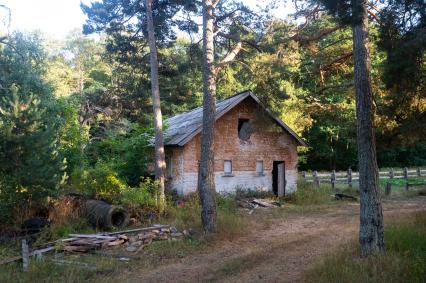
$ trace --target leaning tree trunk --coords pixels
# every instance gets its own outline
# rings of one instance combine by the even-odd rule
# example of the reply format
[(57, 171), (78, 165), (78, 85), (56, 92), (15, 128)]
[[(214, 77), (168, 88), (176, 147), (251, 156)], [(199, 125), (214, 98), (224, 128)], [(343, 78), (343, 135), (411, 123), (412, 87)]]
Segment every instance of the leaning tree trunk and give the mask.
[(384, 239), (383, 218), (380, 195), (378, 184), (378, 174), (375, 143), (375, 138), (373, 125), (372, 94), (370, 72), (370, 59), (368, 45), (368, 22), (366, 6), (366, 0), (353, 0), (353, 9), (355, 14), (353, 28), (353, 49), (356, 102), (357, 128), (358, 159), (359, 173), (360, 207), (360, 226), (359, 239), (361, 247), (361, 256), (367, 256), (373, 253), (384, 250)]
[(204, 0), (203, 3), (203, 122), (201, 138), (201, 158), (199, 168), (198, 190), (202, 209), (201, 216), (203, 226), (205, 233), (210, 233), (215, 231), (217, 214), (216, 209), (214, 171), (214, 152), (213, 147), (214, 137), (215, 109), (215, 102), (216, 88), (214, 62), (214, 37), (213, 28), (214, 20), (212, 0)]
[(152, 11), (152, 0), (146, 0), (146, 12), (148, 37), (150, 52), (151, 80), (151, 87), (154, 118), (155, 140), (155, 177), (159, 184), (159, 203), (158, 203), (160, 212), (163, 212), (165, 207), (165, 156), (163, 140), (162, 121), (159, 86), (158, 75), (158, 61), (156, 44), (153, 20)]

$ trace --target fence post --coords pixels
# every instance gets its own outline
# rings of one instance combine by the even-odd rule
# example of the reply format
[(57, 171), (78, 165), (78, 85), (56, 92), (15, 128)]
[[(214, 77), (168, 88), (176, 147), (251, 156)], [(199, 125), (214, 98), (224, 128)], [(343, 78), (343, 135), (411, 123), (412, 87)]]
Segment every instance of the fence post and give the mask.
[(409, 186), (408, 179), (405, 184), (405, 189), (408, 193), (409, 190)]
[(331, 185), (333, 191), (335, 188), (335, 186), (336, 174), (334, 169), (331, 174)]
[(421, 169), (419, 166), (417, 169), (417, 176), (420, 177), (421, 177)]
[(28, 271), (29, 263), (29, 250), (28, 245), (26, 239), (23, 239), (22, 242), (22, 255), (23, 271), (26, 272)]
[(348, 185), (351, 189), (352, 185), (352, 172), (351, 168), (348, 168), (347, 175), (347, 179)]
[(306, 171), (302, 171), (302, 175), (304, 179), (305, 183), (306, 181)]
[(317, 171), (313, 171), (313, 179), (314, 187), (318, 187), (320, 186), (320, 182)]
[(404, 179), (408, 179), (408, 168), (406, 167), (403, 169)]
[(386, 183), (385, 191), (385, 195), (388, 196), (391, 194), (391, 183), (389, 182)]
[(389, 173), (390, 180), (391, 179), (395, 178), (394, 177), (394, 170), (392, 167)]

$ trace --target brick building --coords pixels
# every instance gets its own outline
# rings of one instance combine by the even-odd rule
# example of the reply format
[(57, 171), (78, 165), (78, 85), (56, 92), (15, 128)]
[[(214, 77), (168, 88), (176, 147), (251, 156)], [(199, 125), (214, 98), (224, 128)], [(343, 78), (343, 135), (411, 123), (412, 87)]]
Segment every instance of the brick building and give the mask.
[[(216, 104), (216, 119), (214, 139), (215, 161), (214, 159), (216, 191), (221, 192), (234, 192), (237, 188), (244, 189), (253, 189), (270, 190), (279, 196), (296, 191), (297, 171), (297, 146), (306, 146), (305, 142), (284, 123), (263, 106), (255, 95), (250, 91), (245, 91), (234, 95)], [(202, 106), (191, 111), (177, 115), (166, 120), (167, 129), (165, 133), (165, 138), (167, 169), (167, 187), (176, 190), (180, 195), (195, 191), (197, 187), (198, 163), (200, 156), (200, 148), (202, 124)]]

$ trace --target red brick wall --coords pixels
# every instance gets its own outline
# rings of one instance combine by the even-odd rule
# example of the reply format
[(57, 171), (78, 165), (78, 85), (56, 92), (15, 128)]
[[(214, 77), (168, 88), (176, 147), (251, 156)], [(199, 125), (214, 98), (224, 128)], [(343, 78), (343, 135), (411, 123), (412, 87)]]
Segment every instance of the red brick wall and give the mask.
[[(285, 131), (269, 118), (265, 119), (259, 119), (259, 113), (264, 113), (252, 98), (248, 98), (217, 120), (215, 127), (215, 139), (214, 143), (215, 153), (215, 172), (223, 172), (223, 160), (232, 160), (233, 171), (256, 171), (256, 160), (263, 160), (265, 171), (271, 171), (272, 167), (273, 161), (285, 161), (286, 170), (294, 170), (297, 165), (297, 159), (296, 142), (292, 136)], [(182, 152), (183, 164), (183, 170), (185, 173), (190, 172), (197, 172), (197, 162), (200, 158), (200, 134), (199, 134), (185, 145)], [(238, 118), (249, 119), (254, 119), (256, 127), (248, 142), (238, 139)], [(178, 159), (176, 154), (173, 159)]]

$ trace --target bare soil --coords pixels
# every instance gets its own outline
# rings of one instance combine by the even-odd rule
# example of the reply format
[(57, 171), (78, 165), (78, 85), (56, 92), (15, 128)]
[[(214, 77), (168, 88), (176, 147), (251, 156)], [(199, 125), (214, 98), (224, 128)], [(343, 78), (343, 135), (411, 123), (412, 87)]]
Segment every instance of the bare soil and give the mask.
[[(306, 214), (290, 214), (273, 219), (267, 229), (256, 229), (258, 225), (254, 225), (255, 231), (233, 241), (220, 242), (208, 248), (174, 262), (164, 264), (153, 269), (143, 270), (122, 274), (119, 278), (121, 282), (301, 282), (305, 271), (327, 254), (332, 252), (340, 246), (357, 238), (359, 225), (359, 205), (354, 203), (348, 203), (319, 212)], [(384, 202), (384, 208), (385, 222), (395, 216), (403, 216), (413, 212), (426, 210), (426, 197), (418, 197), (405, 200), (390, 200)]]

